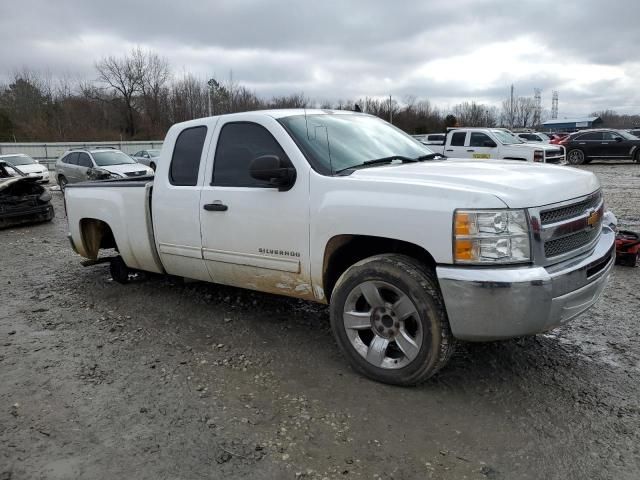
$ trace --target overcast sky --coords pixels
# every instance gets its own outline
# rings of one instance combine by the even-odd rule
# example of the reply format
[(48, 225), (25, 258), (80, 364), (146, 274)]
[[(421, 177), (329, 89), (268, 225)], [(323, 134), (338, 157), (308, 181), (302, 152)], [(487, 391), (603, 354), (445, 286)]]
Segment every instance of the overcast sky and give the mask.
[(175, 75), (191, 72), (202, 78), (227, 78), (231, 69), (235, 80), (265, 96), (301, 92), (315, 100), (353, 99), (364, 96), (394, 95), (399, 101), (410, 94), (444, 108), (466, 99), (499, 104), (513, 82), (517, 95), (532, 95), (535, 87), (542, 89), (543, 108), (550, 109), (552, 90), (559, 90), (560, 117), (585, 114), (607, 108), (626, 113), (640, 113), (640, 0), (513, 1), (493, 0), (342, 1), (336, 0), (182, 0), (115, 0), (96, 2), (84, 0), (23, 0), (16, 2), (0, 1), (0, 74), (6, 78), (22, 67), (88, 79), (95, 78), (94, 61), (105, 55), (122, 55), (136, 46), (150, 49), (169, 59)]

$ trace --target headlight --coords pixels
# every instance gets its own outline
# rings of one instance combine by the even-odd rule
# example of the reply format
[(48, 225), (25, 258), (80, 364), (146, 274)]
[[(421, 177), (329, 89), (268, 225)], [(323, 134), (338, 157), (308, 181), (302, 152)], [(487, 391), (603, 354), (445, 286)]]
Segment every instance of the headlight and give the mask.
[(453, 257), (455, 263), (488, 264), (500, 263), (500, 264), (529, 262), (531, 258), (528, 219), (525, 210), (457, 210), (454, 215), (453, 234)]
[(154, 171), (150, 168), (146, 168), (146, 175), (154, 175)]

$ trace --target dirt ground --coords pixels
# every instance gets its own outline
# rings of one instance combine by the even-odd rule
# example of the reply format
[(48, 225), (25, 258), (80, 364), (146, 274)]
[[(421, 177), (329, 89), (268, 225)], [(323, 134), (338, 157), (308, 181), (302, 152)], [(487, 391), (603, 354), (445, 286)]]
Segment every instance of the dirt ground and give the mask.
[[(0, 479), (199, 479), (203, 478), (298, 479), (635, 479), (640, 478), (640, 269), (619, 267), (598, 305), (563, 329), (530, 338), (484, 344), (462, 344), (448, 367), (429, 382), (417, 388), (397, 388), (376, 383), (355, 375), (338, 352), (330, 333), (327, 307), (254, 292), (154, 275), (124, 286), (111, 281), (107, 264), (84, 268), (67, 243), (62, 195), (53, 195), (57, 218), (52, 223), (0, 231)], [(640, 164), (589, 164), (603, 183), (608, 207), (618, 216), (621, 226), (640, 231)]]

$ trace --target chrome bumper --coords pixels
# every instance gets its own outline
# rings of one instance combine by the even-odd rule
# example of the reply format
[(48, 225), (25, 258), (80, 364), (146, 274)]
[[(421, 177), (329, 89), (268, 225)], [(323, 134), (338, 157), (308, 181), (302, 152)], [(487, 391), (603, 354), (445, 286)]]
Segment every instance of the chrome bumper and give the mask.
[(437, 267), (437, 272), (452, 332), (456, 338), (471, 341), (484, 341), (536, 334), (560, 326), (586, 310), (596, 302), (605, 286), (615, 260), (615, 233), (607, 227), (603, 227), (601, 236), (595, 248), (587, 254), (547, 267), (494, 268), (474, 267)]

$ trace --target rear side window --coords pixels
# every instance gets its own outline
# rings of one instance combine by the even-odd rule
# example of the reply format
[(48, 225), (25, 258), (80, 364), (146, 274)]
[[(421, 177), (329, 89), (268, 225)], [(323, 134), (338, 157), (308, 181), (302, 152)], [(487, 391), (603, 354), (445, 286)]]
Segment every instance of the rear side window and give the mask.
[(207, 126), (199, 126), (183, 130), (179, 135), (176, 141), (171, 161), (169, 172), (169, 180), (172, 185), (183, 186), (193, 186), (197, 185), (198, 176), (201, 157), (207, 130)]
[(77, 165), (79, 152), (73, 152), (64, 157), (63, 162), (68, 164)]
[(465, 139), (466, 135), (466, 132), (455, 132), (452, 134), (451, 145), (452, 146), (464, 146)]
[(77, 164), (82, 167), (91, 168), (93, 165), (90, 158), (88, 154), (83, 152), (79, 152), (78, 155)]
[(599, 141), (603, 139), (603, 133), (601, 132), (591, 132), (583, 134), (577, 137), (576, 140), (583, 141)]
[(256, 179), (250, 176), (249, 169), (251, 163), (254, 158), (265, 155), (276, 155), (284, 162), (290, 164), (289, 160), (282, 148), (272, 135), (263, 126), (253, 123), (244, 122), (226, 124), (222, 129), (219, 137), (214, 160), (214, 168), (212, 185), (216, 186), (237, 187), (272, 187), (268, 182)]

